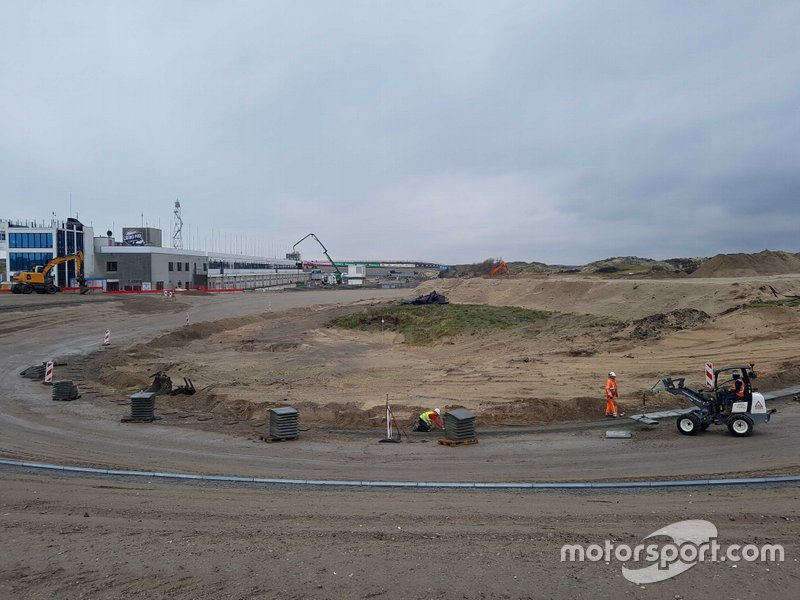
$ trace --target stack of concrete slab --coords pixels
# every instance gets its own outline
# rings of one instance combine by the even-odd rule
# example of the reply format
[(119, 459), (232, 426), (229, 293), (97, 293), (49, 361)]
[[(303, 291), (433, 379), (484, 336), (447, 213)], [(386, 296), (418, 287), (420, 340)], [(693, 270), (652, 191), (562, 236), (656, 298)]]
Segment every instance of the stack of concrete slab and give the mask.
[(278, 407), (270, 409), (269, 439), (273, 440), (278, 440), (297, 439), (299, 430), (299, 415), (297, 409), (290, 407)]
[(131, 395), (131, 419), (134, 420), (150, 421), (154, 420), (154, 411), (156, 394), (152, 392), (143, 391)]
[(79, 397), (77, 386), (70, 380), (64, 380), (60, 381), (53, 382), (52, 396), (52, 400), (61, 401), (70, 401)]
[(42, 364), (29, 367), (22, 371), (20, 374), (23, 377), (31, 379), (43, 379), (45, 376), (46, 365), (43, 362)]
[(472, 440), (476, 439), (475, 424), (475, 417), (473, 413), (464, 409), (454, 409), (446, 413), (444, 421), (445, 431), (445, 438), (449, 440), (458, 441)]

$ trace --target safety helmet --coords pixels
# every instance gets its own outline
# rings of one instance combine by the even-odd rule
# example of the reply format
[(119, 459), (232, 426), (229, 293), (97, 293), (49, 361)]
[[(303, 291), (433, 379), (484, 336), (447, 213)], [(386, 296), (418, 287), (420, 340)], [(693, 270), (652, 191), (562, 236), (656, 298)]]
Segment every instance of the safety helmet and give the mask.
[(615, 378), (616, 376), (615, 372), (611, 371), (608, 374), (609, 377)]
[(441, 412), (439, 408), (435, 408), (434, 411), (438, 416), (439, 414), (440, 416)]

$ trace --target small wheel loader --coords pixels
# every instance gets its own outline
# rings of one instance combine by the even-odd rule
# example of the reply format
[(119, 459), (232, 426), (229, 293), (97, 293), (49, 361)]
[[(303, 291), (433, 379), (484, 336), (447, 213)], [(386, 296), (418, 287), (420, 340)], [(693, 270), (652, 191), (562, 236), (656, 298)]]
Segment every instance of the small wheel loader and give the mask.
[[(764, 396), (752, 388), (752, 381), (757, 377), (751, 366), (733, 365), (713, 370), (713, 388), (694, 390), (684, 386), (685, 378), (664, 377), (653, 389), (654, 392), (663, 391), (685, 398), (698, 408), (677, 417), (676, 425), (679, 432), (685, 435), (696, 435), (714, 425), (726, 425), (732, 436), (745, 437), (751, 434), (756, 423), (767, 423), (776, 410), (767, 408)], [(734, 379), (734, 373), (738, 374), (743, 384), (743, 393), (738, 395), (730, 389)]]

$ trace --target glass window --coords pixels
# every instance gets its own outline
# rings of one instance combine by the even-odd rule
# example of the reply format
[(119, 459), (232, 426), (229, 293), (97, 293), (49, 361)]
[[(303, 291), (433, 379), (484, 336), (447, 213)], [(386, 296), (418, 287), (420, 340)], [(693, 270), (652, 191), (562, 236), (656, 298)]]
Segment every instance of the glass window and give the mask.
[(9, 253), (9, 271), (34, 271), (36, 266), (44, 266), (53, 258), (52, 253), (24, 252), (18, 253)]
[(116, 272), (118, 269), (118, 265), (117, 261), (107, 261), (106, 266), (106, 271), (109, 272)]
[(172, 272), (173, 270), (174, 272), (174, 263), (172, 262), (168, 262), (168, 271)]
[(5, 231), (0, 231), (0, 241), (5, 241), (6, 239), (6, 235)]
[(189, 265), (189, 264), (187, 261), (185, 264), (185, 271), (189, 272), (188, 271), (190, 270)]
[(48, 233), (11, 233), (9, 236), (9, 246), (12, 248), (52, 248), (52, 234)]
[(182, 264), (183, 263), (179, 262), (177, 264), (177, 271), (182, 271)]

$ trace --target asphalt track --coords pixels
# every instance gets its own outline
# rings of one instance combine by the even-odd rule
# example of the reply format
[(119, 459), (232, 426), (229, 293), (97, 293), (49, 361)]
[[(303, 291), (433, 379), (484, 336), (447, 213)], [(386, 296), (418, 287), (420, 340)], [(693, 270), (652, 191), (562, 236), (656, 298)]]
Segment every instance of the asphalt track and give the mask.
[[(282, 444), (264, 444), (225, 435), (153, 425), (120, 424), (119, 406), (97, 406), (80, 400), (69, 403), (52, 403), (49, 388), (19, 377), (19, 370), (53, 356), (78, 355), (97, 348), (104, 329), (111, 328), (115, 346), (142, 340), (184, 325), (184, 313), (116, 314), (113, 323), (93, 319), (95, 303), (85, 303), (85, 316), (79, 323), (50, 319), (40, 327), (0, 334), (3, 349), (0, 370), (0, 458), (13, 461), (93, 468), (268, 480), (355, 482), (409, 482), (447, 486), (459, 482), (476, 488), (483, 484), (501, 485), (593, 482), (597, 484), (698, 480), (705, 484), (738, 476), (755, 480), (770, 476), (791, 476), (800, 473), (800, 450), (795, 433), (800, 421), (800, 405), (785, 403), (771, 423), (758, 426), (750, 438), (734, 438), (723, 428), (714, 428), (696, 437), (679, 436), (670, 422), (654, 430), (636, 430), (632, 440), (606, 440), (598, 428), (546, 431), (534, 434), (496, 433), (473, 446), (449, 448), (432, 443), (378, 444), (379, 436), (328, 436), (323, 440), (301, 440)], [(339, 292), (245, 294), (190, 298), (192, 322), (263, 312), (268, 303), (274, 311), (302, 306), (347, 302), (370, 297), (396, 297), (408, 295), (406, 290), (366, 290)]]

